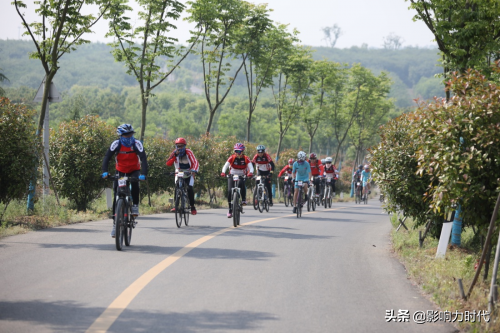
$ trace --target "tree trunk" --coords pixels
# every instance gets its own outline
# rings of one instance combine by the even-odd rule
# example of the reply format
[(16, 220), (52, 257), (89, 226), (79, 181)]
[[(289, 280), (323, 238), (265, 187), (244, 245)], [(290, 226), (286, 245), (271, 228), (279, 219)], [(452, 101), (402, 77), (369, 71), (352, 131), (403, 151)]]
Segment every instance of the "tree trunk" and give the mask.
[(42, 102), (41, 111), (38, 123), (38, 126), (36, 134), (38, 136), (40, 136), (42, 132), (44, 124), (45, 116), (48, 104), (48, 100), (49, 96), (50, 88), (52, 81), (57, 71), (57, 68), (56, 70), (52, 70), (48, 75), (47, 74), (45, 80), (43, 97)]
[(209, 120), (206, 130), (206, 134), (209, 134), (211, 129), (211, 127), (215, 113), (215, 110), (214, 112), (210, 112)]
[(142, 122), (141, 126), (140, 141), (143, 142), (144, 140), (146, 124), (146, 115), (148, 104), (148, 97), (150, 96), (144, 96), (144, 94), (142, 94), (142, 113), (141, 122)]
[(279, 157), (279, 155), (281, 148), (283, 135), (280, 132), (279, 137), (278, 146), (276, 154), (276, 162), (278, 161)]
[(252, 112), (250, 112), (249, 115), (247, 122), (247, 136), (246, 141), (249, 142), (250, 142), (250, 138), (251, 122)]
[(309, 150), (309, 154), (311, 154), (312, 150), (313, 141), (314, 135), (310, 135)]

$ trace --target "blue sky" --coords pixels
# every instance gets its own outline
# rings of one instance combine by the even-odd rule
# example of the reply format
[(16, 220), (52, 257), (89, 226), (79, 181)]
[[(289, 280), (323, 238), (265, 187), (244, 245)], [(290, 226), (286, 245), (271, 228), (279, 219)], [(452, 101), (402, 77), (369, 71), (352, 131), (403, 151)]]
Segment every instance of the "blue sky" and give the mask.
[[(403, 46), (435, 47), (432, 35), (423, 22), (413, 22), (414, 11), (408, 9), (410, 2), (403, 0), (297, 0), (269, 0), (265, 1), (249, 1), (256, 3), (267, 3), (269, 8), (274, 10), (271, 14), (271, 19), (277, 22), (289, 24), (291, 28), (297, 28), (300, 32), (299, 37), (304, 45), (319, 46), (326, 46), (321, 28), (335, 24), (339, 25), (343, 29), (343, 34), (339, 39), (336, 46), (342, 48), (366, 44), (370, 47), (382, 47), (384, 37), (392, 33), (402, 37), (404, 41)], [(0, 39), (19, 39), (21, 21), (14, 7), (10, 4), (12, 0), (0, 0)], [(189, 36), (190, 25), (184, 21), (177, 22), (178, 29), (172, 34), (183, 43)], [(103, 21), (96, 26), (96, 33), (86, 37), (93, 41), (107, 42), (104, 36), (107, 30), (107, 23)], [(39, 21), (34, 12), (33, 0), (26, 0), (28, 7), (26, 14), (27, 22)], [(29, 39), (25, 35), (22, 39)]]

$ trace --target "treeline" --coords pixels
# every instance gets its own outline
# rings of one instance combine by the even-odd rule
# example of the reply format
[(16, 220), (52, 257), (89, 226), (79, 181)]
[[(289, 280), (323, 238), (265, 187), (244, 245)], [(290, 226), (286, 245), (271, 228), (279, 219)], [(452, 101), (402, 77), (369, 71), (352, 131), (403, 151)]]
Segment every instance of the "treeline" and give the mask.
[[(314, 60), (325, 59), (350, 65), (358, 63), (376, 73), (387, 72), (393, 81), (389, 96), (395, 99), (395, 105), (399, 107), (406, 107), (415, 106), (413, 98), (431, 99), (435, 96), (444, 97), (444, 88), (442, 80), (433, 76), (442, 72), (439, 62), (438, 50), (425, 48), (408, 47), (396, 50), (384, 49), (375, 49), (355, 46), (345, 49), (322, 47), (311, 47)], [(125, 72), (122, 64), (115, 62), (111, 53), (111, 47), (103, 43), (92, 43), (80, 47), (72, 53), (61, 59), (61, 68), (54, 80), (57, 87), (60, 91), (68, 91), (74, 86), (95, 86), (102, 89), (109, 88), (116, 91), (120, 91), (127, 87), (136, 87), (136, 79)], [(38, 89), (44, 75), (43, 70), (36, 60), (30, 60), (26, 54), (35, 50), (32, 42), (17, 40), (0, 40), (0, 67), (10, 81), (2, 83), (4, 87), (18, 88), (23, 86)], [(203, 80), (200, 74), (202, 66), (197, 56), (189, 54), (169, 80), (158, 87), (159, 91), (169, 91), (174, 89), (201, 95)], [(237, 78), (232, 96), (244, 96), (244, 76)]]

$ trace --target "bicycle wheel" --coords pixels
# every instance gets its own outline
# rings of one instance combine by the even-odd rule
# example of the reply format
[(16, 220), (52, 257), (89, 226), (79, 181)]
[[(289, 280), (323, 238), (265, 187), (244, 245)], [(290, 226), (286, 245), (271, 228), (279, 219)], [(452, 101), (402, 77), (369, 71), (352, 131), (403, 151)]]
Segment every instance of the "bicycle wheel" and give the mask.
[(265, 190), (265, 201), (264, 199), (265, 208), (266, 212), (269, 212), (269, 206), (270, 208), (269, 199), (267, 188)]
[(315, 211), (317, 203), (316, 200), (317, 200), (315, 197), (311, 204), (312, 211)]
[(257, 190), (257, 204), (259, 212), (262, 213), (264, 209), (264, 204), (262, 188), (259, 186)]
[(188, 226), (190, 214), (189, 209), (187, 209), (187, 202), (189, 202), (189, 200), (187, 196), (187, 193), (184, 192), (183, 196), (182, 205), (183, 217), (185, 226)]
[(311, 209), (311, 201), (313, 200), (312, 195), (313, 191), (312, 193), (312, 188), (310, 188), (308, 189), (307, 198), (307, 211), (309, 212)]
[(258, 210), (258, 193), (257, 195), (258, 186), (256, 186), (254, 191), (253, 192), (253, 204), (254, 210)]
[(283, 194), (285, 207), (288, 207), (289, 200), (288, 193), (288, 188), (286, 185), (283, 192)]
[(131, 214), (130, 209), (130, 205), (127, 209), (128, 212), (127, 215), (126, 221), (124, 225), (124, 237), (125, 245), (130, 247), (132, 235), (132, 231), (133, 227), (132, 226), (134, 222), (134, 218)]
[(331, 195), (331, 192), (328, 199), (328, 205), (330, 209), (332, 207), (332, 203), (333, 199)]
[(240, 212), (239, 201), (239, 196), (238, 192), (235, 191), (234, 195), (233, 193), (232, 211), (233, 209), (233, 226), (236, 227), (238, 226), (238, 221)]
[(176, 224), (179, 229), (182, 225), (182, 221), (181, 202), (181, 195), (182, 197), (181, 191), (178, 187), (175, 192), (175, 214)]
[(302, 190), (303, 189), (299, 188), (298, 193), (297, 205), (296, 210), (297, 218), (299, 218), (301, 213), (300, 212), (302, 204)]
[(124, 232), (123, 228), (125, 223), (125, 202), (123, 199), (119, 199), (116, 205), (116, 209), (115, 211), (116, 215), (115, 228), (115, 238), (116, 250), (121, 251), (123, 246), (124, 236)]
[(364, 204), (367, 204), (368, 202), (368, 193), (366, 193), (364, 199)]

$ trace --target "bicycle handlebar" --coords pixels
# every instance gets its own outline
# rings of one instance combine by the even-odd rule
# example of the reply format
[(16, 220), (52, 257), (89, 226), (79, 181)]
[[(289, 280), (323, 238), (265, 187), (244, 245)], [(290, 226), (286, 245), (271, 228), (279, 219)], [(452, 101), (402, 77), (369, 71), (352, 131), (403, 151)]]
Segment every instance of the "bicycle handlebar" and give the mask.
[(138, 182), (141, 180), (137, 177), (121, 176), (115, 176), (109, 175), (105, 178), (101, 178), (103, 177), (100, 178), (106, 180), (110, 180), (114, 181), (124, 177), (128, 178), (127, 179), (127, 181), (134, 182)]

